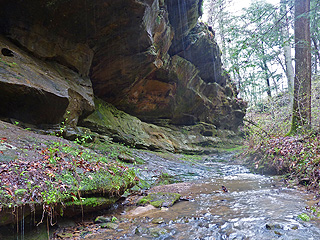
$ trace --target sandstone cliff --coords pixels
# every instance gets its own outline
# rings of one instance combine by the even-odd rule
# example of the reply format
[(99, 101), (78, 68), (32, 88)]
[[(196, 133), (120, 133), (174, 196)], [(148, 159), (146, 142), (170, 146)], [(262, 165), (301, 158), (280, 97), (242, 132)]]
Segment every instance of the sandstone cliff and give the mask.
[(0, 33), (5, 37), (0, 39), (0, 47), (3, 51), (0, 60), (0, 117), (12, 118), (38, 125), (59, 123), (67, 118), (70, 125), (98, 126), (85, 119), (95, 109), (94, 100), (95, 96), (136, 117), (143, 121), (164, 126), (173, 125), (178, 126), (195, 125), (201, 122), (218, 129), (236, 130), (242, 122), (246, 104), (237, 97), (236, 89), (222, 68), (219, 48), (214, 39), (214, 34), (204, 23), (198, 23), (202, 0), (91, 0), (52, 0), (16, 1), (2, 0), (0, 12)]

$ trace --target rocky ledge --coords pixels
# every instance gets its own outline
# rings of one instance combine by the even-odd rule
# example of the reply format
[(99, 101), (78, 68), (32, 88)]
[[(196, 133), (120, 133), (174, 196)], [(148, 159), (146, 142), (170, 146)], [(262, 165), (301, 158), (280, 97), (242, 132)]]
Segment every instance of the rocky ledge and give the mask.
[(136, 117), (145, 122), (161, 125), (190, 126), (202, 122), (213, 125), (218, 129), (237, 130), (245, 113), (245, 102), (237, 98), (237, 91), (234, 85), (222, 67), (220, 50), (214, 39), (214, 33), (206, 24), (198, 22), (202, 0), (186, 0), (181, 5), (179, 0), (128, 0), (114, 1), (108, 0), (80, 1), (72, 0), (64, 1), (58, 0), (25, 2), (4, 0), (0, 12), (0, 41), (1, 53), (0, 70), (0, 116), (4, 118), (12, 118), (37, 125), (46, 124), (56, 124), (64, 121), (74, 127), (95, 110), (94, 96), (112, 104), (119, 109)]

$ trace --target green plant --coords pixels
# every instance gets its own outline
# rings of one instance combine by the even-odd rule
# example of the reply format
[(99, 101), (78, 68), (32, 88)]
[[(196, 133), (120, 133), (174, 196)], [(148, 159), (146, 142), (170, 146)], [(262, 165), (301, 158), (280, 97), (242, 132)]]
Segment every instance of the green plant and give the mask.
[(49, 156), (49, 160), (48, 158), (50, 164), (56, 164), (56, 163), (60, 158), (61, 157), (57, 157), (57, 154), (59, 150), (58, 148), (52, 147), (50, 146), (48, 149)]
[(15, 191), (15, 195), (21, 195), (25, 194), (28, 190), (26, 189), (18, 189)]
[(85, 136), (77, 137), (75, 140), (75, 142), (79, 144), (83, 144), (88, 142), (91, 141), (92, 141), (92, 136), (88, 134), (83, 135)]
[(301, 214), (300, 215), (299, 213), (298, 218), (304, 221), (310, 221), (311, 220), (308, 214), (304, 213)]
[(65, 131), (66, 130), (69, 117), (68, 116), (70, 115), (70, 111), (66, 111), (65, 117), (64, 121), (63, 121), (60, 123), (59, 134), (56, 135), (59, 136), (63, 136), (63, 134)]

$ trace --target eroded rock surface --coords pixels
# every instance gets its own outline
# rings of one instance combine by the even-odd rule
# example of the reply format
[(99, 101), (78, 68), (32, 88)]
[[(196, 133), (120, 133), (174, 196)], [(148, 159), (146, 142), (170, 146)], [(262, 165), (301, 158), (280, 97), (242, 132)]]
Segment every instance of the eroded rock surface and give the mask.
[(52, 124), (61, 122), (65, 118), (69, 118), (69, 124), (76, 126), (79, 118), (83, 118), (89, 114), (94, 110), (93, 93), (90, 79), (81, 77), (76, 73), (63, 65), (53, 62), (44, 62), (28, 54), (0, 36), (0, 49), (8, 49), (12, 52), (13, 56), (6, 56), (2, 54), (0, 61), (0, 116), (4, 117), (13, 118), (23, 121), (35, 124), (39, 124), (48, 123)]
[[(214, 32), (203, 24), (196, 23), (201, 9), (202, 0), (145, 0), (141, 1), (131, 0), (121, 0), (117, 1), (107, 0), (81, 1), (72, 0), (64, 1), (59, 0), (47, 1), (36, 0), (32, 2), (3, 0), (0, 12), (0, 22), (1, 32), (23, 49), (40, 59), (61, 64), (67, 69), (69, 75), (73, 72), (86, 79), (84, 86), (90, 88), (87, 77), (91, 79), (94, 94), (103, 100), (113, 104), (118, 108), (147, 122), (157, 123), (162, 122), (179, 125), (191, 125), (201, 122), (212, 124), (218, 128), (235, 130), (241, 124), (245, 109), (245, 103), (236, 97), (237, 93), (228, 77), (224, 76), (220, 56), (220, 51), (214, 39)], [(55, 115), (54, 122), (73, 105), (77, 110), (72, 111), (81, 113), (71, 115), (69, 119), (76, 118), (75, 122), (93, 108), (92, 101), (78, 91), (71, 90), (63, 94), (46, 94), (47, 104), (42, 104)], [(30, 107), (25, 112), (17, 102), (11, 110), (17, 112), (12, 116), (27, 119), (27, 112), (39, 117), (37, 122), (45, 122), (48, 117), (42, 118), (43, 106), (34, 110)], [(16, 88), (5, 93), (7, 102), (11, 99), (16, 91), (19, 95), (28, 94)], [(40, 99), (36, 93), (30, 91), (32, 105)], [(41, 73), (41, 79), (46, 82), (47, 77)], [(27, 79), (33, 82), (36, 77)], [(46, 88), (40, 87), (45, 93)]]
[(234, 147), (241, 144), (241, 139), (233, 131), (217, 129), (214, 125), (203, 122), (194, 125), (186, 126), (177, 126), (169, 125), (165, 127), (143, 122), (139, 119), (119, 110), (112, 105), (96, 98), (95, 101), (96, 111), (80, 122), (82, 125), (102, 135), (108, 136), (112, 141), (125, 143), (126, 144), (138, 148), (154, 150), (162, 150), (173, 152), (196, 153), (204, 153), (215, 152), (217, 148), (223, 148)]

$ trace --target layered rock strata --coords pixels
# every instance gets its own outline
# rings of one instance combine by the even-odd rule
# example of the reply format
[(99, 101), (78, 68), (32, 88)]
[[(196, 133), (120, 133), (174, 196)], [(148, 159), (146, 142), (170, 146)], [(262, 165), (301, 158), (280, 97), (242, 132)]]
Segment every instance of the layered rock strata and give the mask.
[(223, 71), (219, 48), (214, 39), (214, 33), (204, 23), (198, 23), (202, 0), (122, 0), (116, 1), (106, 0), (82, 1), (74, 0), (35, 0), (31, 2), (3, 0), (0, 12), (0, 29), (2, 35), (11, 40), (16, 46), (6, 40), (1, 39), (1, 48), (14, 52), (12, 56), (1, 55), (1, 110), (0, 115), (19, 119), (36, 124), (47, 123), (58, 123), (66, 118), (74, 125), (94, 110), (93, 95), (144, 121), (157, 124), (192, 125), (202, 122), (214, 125), (221, 129), (236, 130), (241, 123), (245, 112), (245, 103), (236, 97), (237, 93), (227, 74)]

